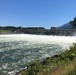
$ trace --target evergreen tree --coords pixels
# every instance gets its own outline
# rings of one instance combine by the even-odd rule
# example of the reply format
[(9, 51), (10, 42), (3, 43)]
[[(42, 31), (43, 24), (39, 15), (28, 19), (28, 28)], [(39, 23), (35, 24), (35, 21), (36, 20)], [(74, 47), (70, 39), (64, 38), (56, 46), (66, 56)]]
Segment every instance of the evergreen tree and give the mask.
[(73, 21), (68, 22), (73, 25), (72, 29), (76, 27), (76, 17), (73, 19)]
[(73, 21), (73, 25), (76, 26), (76, 16)]

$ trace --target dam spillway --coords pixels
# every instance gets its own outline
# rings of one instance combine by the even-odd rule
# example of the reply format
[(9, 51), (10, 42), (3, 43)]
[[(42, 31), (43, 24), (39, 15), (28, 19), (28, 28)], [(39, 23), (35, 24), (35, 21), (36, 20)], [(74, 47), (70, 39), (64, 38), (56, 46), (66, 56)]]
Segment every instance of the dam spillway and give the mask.
[(3, 75), (8, 75), (10, 71), (16, 71), (21, 69), (27, 66), (29, 62), (33, 61), (37, 59), (41, 60), (46, 58), (49, 57), (54, 56), (52, 55), (58, 54), (65, 51), (67, 49), (69, 49), (69, 45), (70, 46), (74, 43), (76, 42), (76, 37), (74, 36), (70, 36), (72, 37), (68, 36), (67, 37), (65, 36), (54, 36), (48, 35), (50, 36), (46, 35), (48, 36), (44, 35), (32, 35), (28, 34), (30, 35), (26, 34), (15, 34), (11, 35), (0, 35), (0, 74)]

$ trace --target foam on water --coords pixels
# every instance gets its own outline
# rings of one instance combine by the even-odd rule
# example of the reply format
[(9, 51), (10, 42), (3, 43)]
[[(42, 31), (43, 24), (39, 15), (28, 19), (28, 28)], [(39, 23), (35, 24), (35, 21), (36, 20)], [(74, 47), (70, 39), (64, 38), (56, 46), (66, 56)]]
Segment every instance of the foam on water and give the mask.
[(64, 51), (69, 48), (69, 46), (76, 42), (76, 37), (74, 36), (70, 36), (72, 37), (68, 36), (67, 37), (65, 36), (54, 36), (48, 35), (50, 36), (46, 35), (48, 36), (44, 35), (32, 35), (24, 34), (20, 34), (16, 35), (18, 34), (15, 34), (11, 35), (0, 35), (0, 72), (1, 72), (0, 74), (4, 75), (12, 73), (17, 70), (19, 70), (26, 67), (28, 64), (30, 62), (36, 59), (40, 59), (39, 60), (43, 59), (47, 57), (54, 56), (52, 55), (58, 54)]
[(33, 43), (33, 41), (39, 43), (49, 43), (53, 42), (51, 43), (56, 42), (54, 43), (58, 42), (56, 43), (62, 42), (66, 42), (71, 43), (76, 41), (76, 37), (75, 36), (71, 37), (73, 36), (66, 36), (68, 37), (64, 36), (53, 36), (39, 35), (32, 35), (28, 34), (30, 35), (26, 34), (17, 34), (19, 35), (14, 34), (12, 35), (0, 35), (1, 41), (0, 39), (0, 43), (2, 41), (8, 42), (6, 41), (16, 41), (14, 40), (19, 41), (20, 40), (24, 41), (24, 40), (28, 41), (32, 41)]

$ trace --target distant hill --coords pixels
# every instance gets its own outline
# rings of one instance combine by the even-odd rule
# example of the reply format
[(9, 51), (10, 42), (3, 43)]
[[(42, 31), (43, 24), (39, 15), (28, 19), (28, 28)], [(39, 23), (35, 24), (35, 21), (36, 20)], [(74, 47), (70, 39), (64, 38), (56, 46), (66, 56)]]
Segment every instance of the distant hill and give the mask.
[(74, 20), (62, 25), (62, 26), (56, 28), (59, 29), (76, 29), (76, 18), (75, 16)]
[(69, 23), (67, 23), (59, 27), (56, 28), (58, 29), (72, 29), (73, 27), (73, 25)]

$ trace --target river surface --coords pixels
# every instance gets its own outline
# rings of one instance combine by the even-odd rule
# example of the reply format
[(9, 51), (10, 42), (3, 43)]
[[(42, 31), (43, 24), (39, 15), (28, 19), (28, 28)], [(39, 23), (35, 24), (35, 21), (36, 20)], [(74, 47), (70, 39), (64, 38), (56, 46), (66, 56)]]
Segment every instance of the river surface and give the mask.
[(13, 75), (10, 73), (16, 72), (26, 67), (30, 62), (38, 59), (39, 60), (46, 59), (44, 58), (50, 57), (56, 54), (58, 54), (65, 51), (66, 50), (70, 48), (68, 47), (72, 45), (72, 44), (76, 42), (76, 37), (74, 36), (70, 36), (72, 37), (68, 36), (67, 37), (65, 36), (53, 36), (49, 35), (51, 36), (40, 35), (36, 35), (20, 34), (14, 34), (12, 35), (0, 35), (0, 75)]

